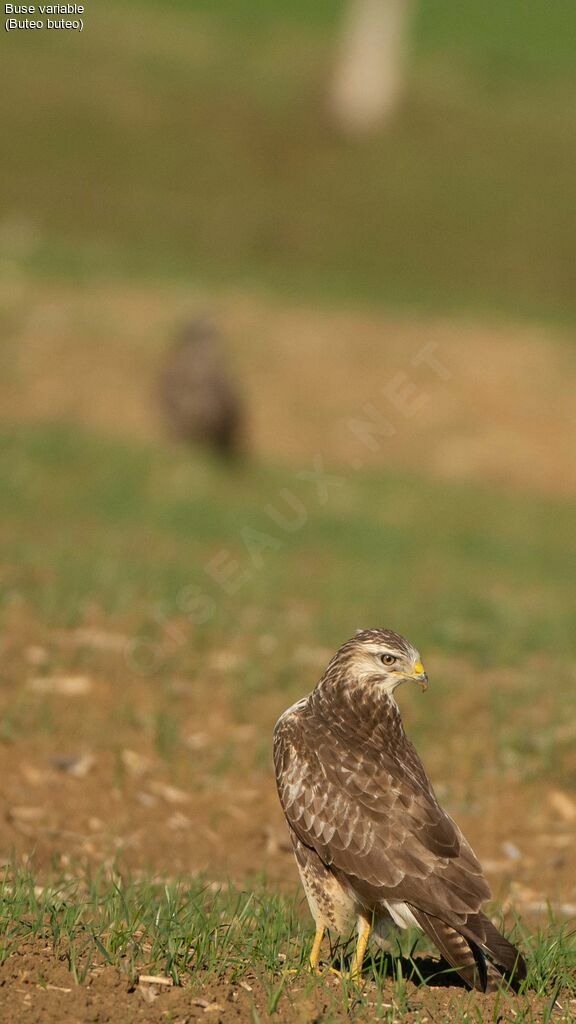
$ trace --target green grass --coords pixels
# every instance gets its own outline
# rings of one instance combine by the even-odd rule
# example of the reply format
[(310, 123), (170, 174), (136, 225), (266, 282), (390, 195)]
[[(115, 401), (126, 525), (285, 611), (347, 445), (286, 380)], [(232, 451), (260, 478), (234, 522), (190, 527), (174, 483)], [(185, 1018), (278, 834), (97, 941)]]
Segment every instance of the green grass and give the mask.
[[(151, 879), (136, 881), (116, 875), (81, 876), (72, 881), (54, 879), (39, 887), (27, 872), (6, 869), (0, 884), (0, 965), (17, 949), (50, 946), (54, 956), (66, 964), (75, 983), (85, 984), (94, 968), (117, 967), (134, 984), (141, 974), (160, 974), (193, 989), (221, 979), (233, 984), (245, 978), (258, 979), (268, 995), (268, 1013), (283, 1015), (288, 987), (297, 979), (308, 992), (324, 988), (324, 980), (307, 977), (306, 968), (311, 936), (293, 898), (283, 897), (259, 885), (243, 892), (230, 885), (216, 886), (206, 881), (160, 883)], [(393, 1019), (385, 1010), (392, 1004), (396, 1013), (408, 1010), (406, 979), (419, 980), (419, 959), (411, 960), (418, 946), (419, 955), (429, 947), (407, 934), (391, 956), (375, 957), (365, 976), (377, 985), (361, 992), (345, 981), (333, 995), (334, 1010), (364, 1012), (376, 1002), (378, 1018)], [(574, 975), (576, 948), (574, 934), (551, 918), (544, 933), (516, 933), (528, 955), (528, 978), (523, 990), (544, 1001), (561, 992), (565, 1002), (576, 994)], [(518, 1018), (523, 1021), (541, 1020), (519, 1001)], [(37, 983), (47, 984), (39, 965)]]
[(90, 9), (83, 36), (30, 33), (9, 36), (4, 54), (6, 86), (0, 98), (0, 119), (11, 142), (0, 172), (2, 235), (0, 248), (9, 265), (53, 276), (151, 275), (237, 286), (266, 286), (294, 296), (439, 309), (491, 309), (574, 321), (576, 311), (573, 286), (576, 137), (571, 126), (576, 87), (571, 45), (576, 29), (575, 5), (559, 0), (551, 8), (531, 0), (519, 4), (442, 2), (420, 4), (415, 30), (414, 53), (404, 112), (384, 135), (356, 146), (336, 137), (324, 119), (325, 87), (335, 45), (338, 5), (330, 2), (284, 4), (231, 0), (221, 3), (102, 2)]
[(161, 972), (178, 984), (195, 973), (224, 974), (235, 980), (257, 965), (272, 973), (281, 973), (283, 957), (289, 957), (289, 966), (303, 966), (307, 936), (293, 901), (272, 892), (240, 891), (228, 886), (217, 887), (204, 881), (161, 884), (152, 880), (135, 882), (103, 875), (50, 882), (39, 888), (32, 876), (24, 872), (6, 873), (0, 886), (0, 964), (27, 940), (42, 938), (51, 944), (54, 954), (65, 959), (76, 983), (84, 982), (92, 965), (102, 963), (117, 966), (133, 980), (141, 973)]

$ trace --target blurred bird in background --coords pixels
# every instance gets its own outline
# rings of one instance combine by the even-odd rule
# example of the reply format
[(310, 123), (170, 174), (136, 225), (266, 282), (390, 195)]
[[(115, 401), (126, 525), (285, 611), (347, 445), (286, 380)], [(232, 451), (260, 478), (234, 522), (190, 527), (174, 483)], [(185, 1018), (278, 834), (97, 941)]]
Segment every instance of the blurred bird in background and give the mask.
[(179, 331), (175, 342), (168, 352), (159, 375), (158, 397), (162, 413), (170, 435), (176, 440), (206, 446), (225, 458), (237, 458), (241, 450), (242, 427), (244, 416), (240, 394), (228, 365), (226, 352), (220, 332), (207, 317), (197, 317), (186, 322)]

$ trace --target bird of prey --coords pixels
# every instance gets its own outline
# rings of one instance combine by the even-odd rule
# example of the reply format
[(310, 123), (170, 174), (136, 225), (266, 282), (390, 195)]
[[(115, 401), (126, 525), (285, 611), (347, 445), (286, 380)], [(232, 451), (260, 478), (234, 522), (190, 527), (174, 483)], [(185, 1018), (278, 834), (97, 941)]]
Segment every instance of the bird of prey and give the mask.
[(206, 318), (199, 317), (184, 324), (172, 348), (168, 351), (159, 379), (159, 400), (169, 432), (177, 440), (207, 445), (221, 455), (230, 456), (238, 454), (243, 414), (238, 390), (228, 369), (221, 338), (215, 326)]
[(278, 792), (287, 822), (300, 875), (316, 928), (310, 959), (311, 968), (318, 971), (324, 931), (346, 936), (356, 925), (358, 936), (350, 976), (359, 980), (369, 936), (381, 942), (390, 926), (415, 927), (426, 933), (446, 960), (472, 989), (493, 991), (504, 974), (515, 985), (526, 976), (524, 958), (481, 910), (491, 894), (478, 860), (456, 824), (440, 806), (418, 754), (406, 736), (394, 694), (398, 685), (410, 679), (426, 689), (428, 680), (418, 651), (403, 637), (386, 629), (362, 630), (339, 648), (314, 690), (283, 713), (274, 729), (274, 758)]

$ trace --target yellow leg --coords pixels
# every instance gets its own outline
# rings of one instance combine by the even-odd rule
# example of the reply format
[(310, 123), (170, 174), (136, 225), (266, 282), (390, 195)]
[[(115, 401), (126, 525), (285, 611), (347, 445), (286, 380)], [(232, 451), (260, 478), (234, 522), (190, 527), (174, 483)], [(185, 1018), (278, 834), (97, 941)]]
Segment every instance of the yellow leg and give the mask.
[(358, 934), (358, 938), (355, 953), (353, 958), (349, 978), (353, 981), (359, 981), (361, 977), (363, 962), (371, 931), (371, 923), (364, 918), (361, 918)]
[(310, 955), (310, 969), (317, 974), (319, 971), (320, 949), (325, 929), (323, 925), (316, 924), (316, 931), (314, 940)]

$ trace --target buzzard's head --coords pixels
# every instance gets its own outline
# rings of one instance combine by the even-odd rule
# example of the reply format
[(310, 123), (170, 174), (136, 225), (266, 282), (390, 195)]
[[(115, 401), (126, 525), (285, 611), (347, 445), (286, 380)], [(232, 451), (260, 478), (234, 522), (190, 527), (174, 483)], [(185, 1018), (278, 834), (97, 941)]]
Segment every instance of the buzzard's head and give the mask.
[(424, 691), (427, 687), (428, 680), (418, 651), (403, 637), (391, 631), (382, 629), (361, 630), (339, 650), (345, 657), (347, 671), (352, 674), (357, 681), (370, 680), (391, 695), (399, 684), (408, 681), (417, 682)]

